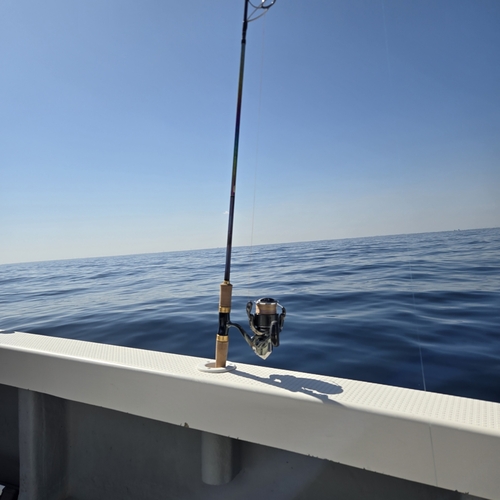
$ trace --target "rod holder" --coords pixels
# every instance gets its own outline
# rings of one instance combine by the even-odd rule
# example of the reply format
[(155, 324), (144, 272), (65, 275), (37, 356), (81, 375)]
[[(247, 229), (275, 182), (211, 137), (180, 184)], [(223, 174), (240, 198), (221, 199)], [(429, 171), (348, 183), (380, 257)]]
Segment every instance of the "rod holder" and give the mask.
[(240, 471), (240, 451), (238, 441), (228, 437), (206, 432), (202, 432), (201, 443), (202, 471), (202, 480), (205, 484), (212, 485), (221, 485), (229, 483)]

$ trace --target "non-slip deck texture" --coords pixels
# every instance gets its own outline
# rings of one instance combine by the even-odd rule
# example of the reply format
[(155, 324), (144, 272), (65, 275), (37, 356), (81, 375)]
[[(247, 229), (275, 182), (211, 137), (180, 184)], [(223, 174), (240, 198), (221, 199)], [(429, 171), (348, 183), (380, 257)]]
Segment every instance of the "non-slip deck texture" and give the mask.
[(130, 368), (148, 372), (203, 381), (219, 385), (235, 386), (241, 389), (251, 389), (287, 397), (293, 394), (297, 397), (320, 402), (333, 401), (346, 405), (362, 406), (376, 411), (396, 413), (426, 420), (451, 423), (467, 426), (486, 431), (500, 431), (500, 404), (446, 395), (338, 378), (244, 364), (239, 363), (235, 371), (223, 373), (208, 373), (200, 371), (196, 368), (208, 360), (201, 358), (67, 339), (15, 332), (10, 334), (0, 334), (0, 347), (9, 348), (89, 362)]

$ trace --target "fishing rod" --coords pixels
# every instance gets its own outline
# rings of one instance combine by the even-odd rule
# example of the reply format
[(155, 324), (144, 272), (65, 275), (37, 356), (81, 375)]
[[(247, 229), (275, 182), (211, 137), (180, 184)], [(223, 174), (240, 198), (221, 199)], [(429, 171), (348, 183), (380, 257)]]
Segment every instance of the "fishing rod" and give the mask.
[[(225, 267), (224, 279), (220, 286), (219, 305), (219, 326), (216, 339), (215, 368), (222, 368), (226, 366), (229, 336), (228, 334), (229, 328), (234, 327), (238, 329), (246, 341), (258, 356), (265, 359), (271, 354), (273, 347), (279, 346), (279, 334), (283, 327), (286, 311), (274, 298), (260, 298), (255, 304), (255, 314), (251, 313), (254, 305), (252, 301), (248, 302), (246, 308), (250, 328), (254, 335), (248, 335), (241, 326), (230, 321), (232, 290), (230, 279), (231, 258), (237, 169), (244, 72), (247, 27), (249, 23), (261, 17), (275, 4), (276, 0), (261, 0), (256, 6), (249, 0), (244, 0), (244, 11), (242, 33), (236, 118), (232, 172)], [(254, 8), (249, 15), (249, 5)], [(277, 312), (277, 307), (281, 307), (281, 314)]]

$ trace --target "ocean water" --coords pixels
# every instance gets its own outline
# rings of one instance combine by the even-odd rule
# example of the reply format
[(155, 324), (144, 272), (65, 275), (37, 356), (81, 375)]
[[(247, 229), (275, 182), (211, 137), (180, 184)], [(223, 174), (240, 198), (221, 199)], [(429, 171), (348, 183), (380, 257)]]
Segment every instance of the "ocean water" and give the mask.
[[(259, 360), (235, 329), (230, 330), (229, 360), (355, 379), (500, 402), (500, 228), (489, 229), (390, 236), (234, 248), (232, 268), (233, 298), (232, 321), (247, 326), (245, 307), (247, 301), (266, 296), (277, 298), (288, 310), (280, 345), (266, 361)], [(224, 273), (224, 249), (205, 250), (18, 264), (0, 266), (0, 329), (13, 330), (212, 358), (217, 327), (218, 288)]]

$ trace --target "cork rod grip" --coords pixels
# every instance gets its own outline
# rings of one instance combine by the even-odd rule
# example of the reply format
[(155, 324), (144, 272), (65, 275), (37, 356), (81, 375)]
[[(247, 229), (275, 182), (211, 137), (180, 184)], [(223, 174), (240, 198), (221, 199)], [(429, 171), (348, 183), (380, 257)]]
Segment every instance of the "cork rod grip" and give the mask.
[(215, 368), (221, 368), (226, 366), (227, 357), (229, 340), (228, 335), (223, 336), (221, 335), (217, 335), (216, 343), (215, 362)]
[(229, 313), (231, 309), (232, 291), (232, 285), (228, 282), (224, 281), (224, 282), (220, 284), (219, 313)]

